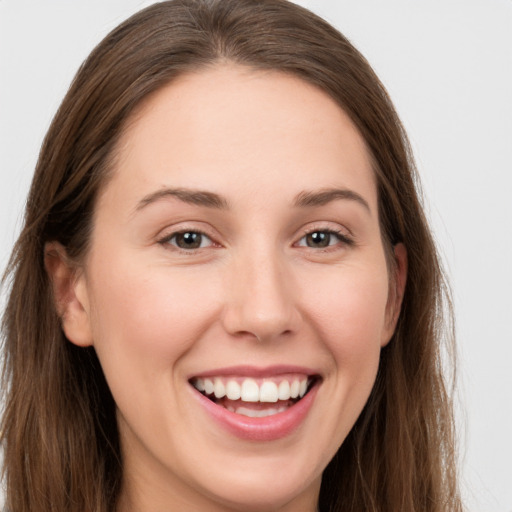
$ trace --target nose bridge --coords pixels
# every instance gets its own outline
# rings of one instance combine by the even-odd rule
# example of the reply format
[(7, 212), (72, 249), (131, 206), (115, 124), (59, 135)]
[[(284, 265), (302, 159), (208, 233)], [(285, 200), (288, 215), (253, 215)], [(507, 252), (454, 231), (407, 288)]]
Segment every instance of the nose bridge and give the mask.
[(233, 272), (231, 272), (230, 283), (225, 315), (225, 327), (231, 334), (242, 335), (251, 335), (262, 341), (293, 332), (297, 327), (299, 315), (294, 298), (291, 271), (286, 264), (285, 258), (276, 247), (259, 245), (240, 252), (235, 259)]

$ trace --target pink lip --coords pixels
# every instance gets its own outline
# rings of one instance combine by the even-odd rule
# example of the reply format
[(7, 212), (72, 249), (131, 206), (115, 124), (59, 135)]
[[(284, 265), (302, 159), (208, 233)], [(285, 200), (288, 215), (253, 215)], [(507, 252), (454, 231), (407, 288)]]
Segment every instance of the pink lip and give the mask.
[[(285, 437), (298, 428), (305, 419), (315, 399), (320, 383), (319, 379), (305, 396), (285, 411), (274, 415), (261, 418), (253, 418), (231, 412), (221, 406), (216, 404), (191, 386), (195, 398), (204, 409), (219, 425), (238, 438), (253, 441), (271, 441)], [(290, 373), (289, 366), (287, 371), (278, 373)], [(214, 375), (219, 375), (218, 369)], [(239, 374), (239, 368), (235, 373)]]
[(200, 378), (204, 378), (220, 376), (239, 376), (257, 378), (271, 377), (284, 374), (301, 374), (309, 376), (318, 375), (319, 372), (312, 369), (299, 366), (287, 365), (273, 365), (275, 366), (264, 367), (242, 366), (233, 366), (206, 371), (201, 373), (190, 375), (188, 379), (195, 377)]

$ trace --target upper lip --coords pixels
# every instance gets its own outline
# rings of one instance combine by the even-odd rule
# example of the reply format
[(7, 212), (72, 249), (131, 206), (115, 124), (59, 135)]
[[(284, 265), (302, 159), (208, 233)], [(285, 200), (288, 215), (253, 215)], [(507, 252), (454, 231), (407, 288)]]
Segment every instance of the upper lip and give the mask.
[(228, 377), (232, 376), (241, 377), (266, 378), (286, 374), (300, 374), (310, 376), (318, 375), (321, 373), (314, 369), (302, 366), (292, 365), (275, 365), (263, 367), (244, 365), (239, 365), (220, 368), (217, 368), (196, 373), (190, 375), (188, 380), (195, 378), (222, 377)]

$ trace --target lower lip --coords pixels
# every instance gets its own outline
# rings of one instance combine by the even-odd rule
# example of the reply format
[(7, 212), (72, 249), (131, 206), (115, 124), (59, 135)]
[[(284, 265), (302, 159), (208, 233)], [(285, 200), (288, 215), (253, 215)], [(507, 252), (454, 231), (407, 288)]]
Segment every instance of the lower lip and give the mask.
[(290, 434), (300, 426), (305, 419), (315, 399), (319, 384), (317, 382), (310, 391), (301, 399), (285, 411), (270, 416), (259, 418), (254, 418), (234, 413), (216, 404), (199, 392), (193, 389), (195, 397), (198, 399), (201, 405), (213, 418), (218, 423), (233, 435), (241, 439), (255, 441), (270, 441), (279, 439), (285, 437)]

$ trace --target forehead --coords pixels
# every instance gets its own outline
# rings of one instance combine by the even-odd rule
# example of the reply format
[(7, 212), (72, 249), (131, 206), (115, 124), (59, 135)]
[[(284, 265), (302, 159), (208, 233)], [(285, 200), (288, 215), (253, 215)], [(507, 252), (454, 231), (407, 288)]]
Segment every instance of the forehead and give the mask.
[(362, 137), (348, 116), (333, 99), (320, 89), (294, 76), (274, 71), (263, 71), (231, 64), (224, 64), (181, 76), (146, 99), (128, 124), (120, 142), (113, 180), (106, 188), (117, 187), (119, 192), (150, 192), (151, 188), (169, 186), (201, 188), (251, 198), (259, 191), (281, 189), (282, 197), (293, 197), (299, 189), (340, 186), (363, 189), (370, 203), (377, 201), (370, 155)]

